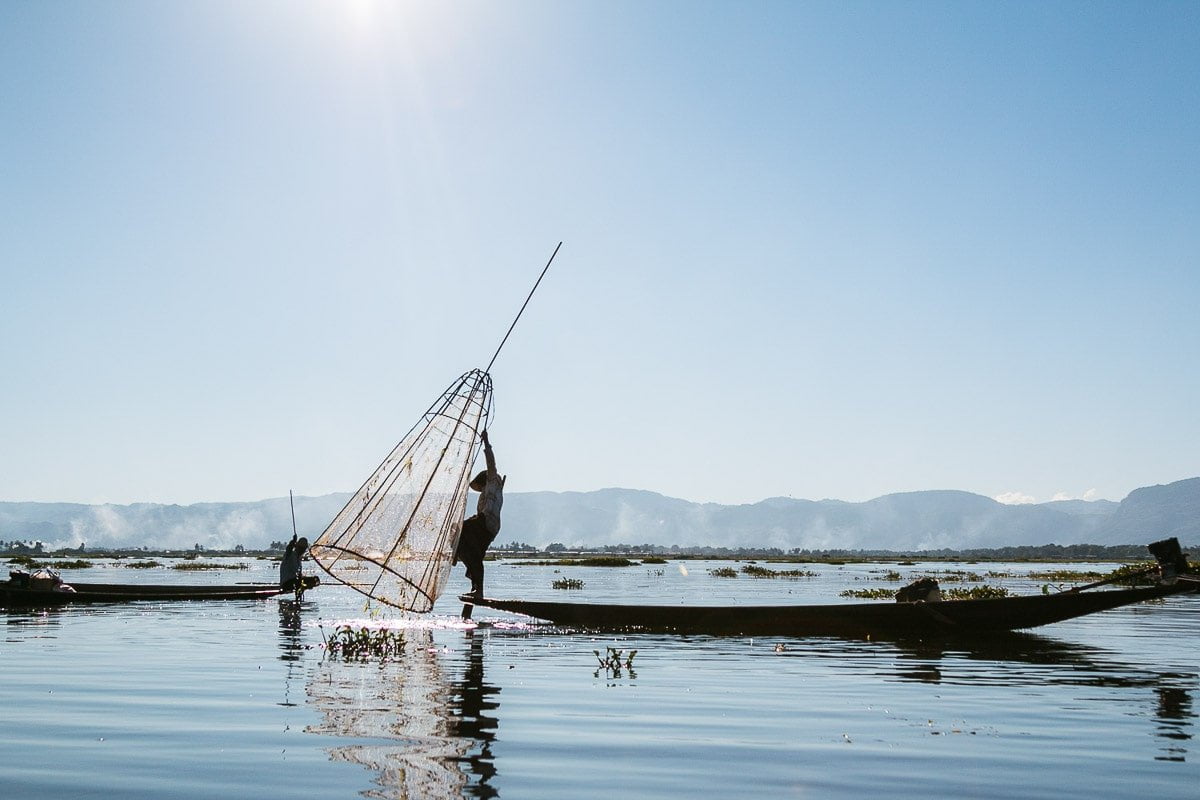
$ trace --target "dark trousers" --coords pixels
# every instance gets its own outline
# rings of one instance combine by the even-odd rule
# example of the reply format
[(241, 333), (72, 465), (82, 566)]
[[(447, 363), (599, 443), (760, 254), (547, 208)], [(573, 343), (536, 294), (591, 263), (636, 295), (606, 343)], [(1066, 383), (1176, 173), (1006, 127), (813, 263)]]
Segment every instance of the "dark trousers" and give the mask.
[(484, 574), (484, 556), (496, 535), (490, 533), (482, 516), (476, 513), (464, 521), (454, 561), (461, 561), (466, 569), (466, 576), (471, 582), (472, 592), (482, 597)]

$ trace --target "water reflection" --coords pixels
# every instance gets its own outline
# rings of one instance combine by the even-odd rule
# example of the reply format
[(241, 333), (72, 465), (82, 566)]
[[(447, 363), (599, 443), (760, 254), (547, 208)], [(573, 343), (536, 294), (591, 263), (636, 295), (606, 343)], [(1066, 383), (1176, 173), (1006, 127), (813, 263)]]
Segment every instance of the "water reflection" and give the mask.
[(1156, 757), (1156, 760), (1175, 761), (1186, 761), (1187, 748), (1184, 743), (1192, 738), (1190, 731), (1196, 715), (1193, 710), (1191, 692), (1187, 689), (1176, 686), (1164, 686), (1156, 689), (1157, 699), (1157, 709), (1156, 718), (1159, 723), (1155, 733), (1158, 737), (1167, 740), (1163, 754)]
[(286, 671), (284, 695), (283, 700), (277, 705), (290, 707), (298, 705), (293, 696), (293, 687), (299, 673), (302, 678), (303, 671), (303, 652), (306, 648), (303, 641), (302, 618), (302, 611), (316, 612), (315, 604), (307, 601), (299, 601), (292, 599), (278, 600), (280, 660), (286, 662)]
[(293, 662), (301, 660), (304, 648), (302, 633), (302, 610), (306, 608), (315, 613), (315, 607), (300, 601), (289, 599), (278, 600), (280, 654), (279, 658), (284, 661)]
[(432, 630), (412, 628), (404, 630), (405, 650), (398, 658), (381, 662), (377, 660), (355, 661), (325, 656), (307, 687), (308, 695), (323, 716), (321, 722), (309, 728), (310, 732), (360, 740), (328, 751), (333, 760), (356, 763), (376, 773), (376, 788), (363, 793), (374, 798), (419, 798), (498, 797), (498, 791), (490, 784), (496, 773), (492, 745), (496, 737), (499, 687), (486, 683), (484, 650), (486, 634), (465, 630), (465, 663), (461, 679), (456, 680), (446, 672), (457, 651), (435, 646)]
[(449, 704), (452, 715), (450, 733), (472, 743), (462, 760), (463, 771), (477, 778), (472, 796), (487, 798), (499, 796), (497, 790), (488, 783), (496, 772), (491, 746), (496, 737), (495, 732), (499, 725), (498, 717), (488, 714), (497, 710), (500, 705), (496, 697), (500, 689), (484, 681), (484, 635), (469, 629), (465, 634), (469, 645), (466, 668), (462, 680), (453, 684)]
[(1152, 689), (1154, 698), (1152, 713), (1156, 721), (1155, 736), (1164, 740), (1162, 753), (1155, 760), (1185, 761), (1188, 750), (1185, 743), (1192, 738), (1191, 729), (1196, 719), (1192, 696), (1198, 685), (1198, 674), (1154, 670), (1143, 665), (1124, 662), (1098, 649), (1046, 638), (1032, 634), (1013, 633), (972, 641), (896, 641), (896, 664), (883, 676), (928, 683), (1019, 685), (1058, 685), (1142, 690)]

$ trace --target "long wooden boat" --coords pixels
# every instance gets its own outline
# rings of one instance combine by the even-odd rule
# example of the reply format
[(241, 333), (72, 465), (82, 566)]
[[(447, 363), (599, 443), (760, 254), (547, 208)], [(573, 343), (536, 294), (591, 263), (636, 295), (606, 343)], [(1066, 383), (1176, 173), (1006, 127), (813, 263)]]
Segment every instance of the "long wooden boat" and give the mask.
[(461, 596), (463, 603), (524, 615), (572, 629), (590, 631), (634, 631), (678, 633), (683, 634), (888, 637), (933, 634), (972, 634), (1028, 629), (1136, 603), (1199, 590), (1199, 583), (1182, 579), (1175, 583), (1136, 588), (984, 599), (925, 602), (885, 602), (782, 606), (674, 606), (548, 602)]
[(22, 587), (15, 582), (0, 583), (0, 607), (43, 607), (82, 603), (115, 603), (137, 601), (242, 600), (266, 599), (284, 593), (277, 584), (197, 585), (70, 583), (74, 591)]

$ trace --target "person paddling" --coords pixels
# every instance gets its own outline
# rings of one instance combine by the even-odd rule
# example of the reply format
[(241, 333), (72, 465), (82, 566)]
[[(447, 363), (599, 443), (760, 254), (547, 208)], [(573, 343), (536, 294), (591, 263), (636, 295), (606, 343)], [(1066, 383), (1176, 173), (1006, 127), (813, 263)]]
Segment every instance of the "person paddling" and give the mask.
[(475, 476), (470, 483), (470, 488), (479, 493), (477, 513), (464, 520), (461, 534), (453, 562), (462, 561), (465, 566), (467, 578), (471, 581), (472, 593), (476, 599), (483, 599), (484, 557), (487, 550), (499, 532), (501, 525), (500, 514), (503, 502), (503, 487), (507, 478), (498, 473), (494, 454), (486, 430), (481, 433), (486, 463), (486, 469)]
[(302, 559), (308, 547), (308, 540), (304, 537), (297, 538), (295, 533), (286, 547), (284, 556), (280, 564), (280, 589), (284, 592), (292, 591), (301, 592), (304, 584), (302, 576)]

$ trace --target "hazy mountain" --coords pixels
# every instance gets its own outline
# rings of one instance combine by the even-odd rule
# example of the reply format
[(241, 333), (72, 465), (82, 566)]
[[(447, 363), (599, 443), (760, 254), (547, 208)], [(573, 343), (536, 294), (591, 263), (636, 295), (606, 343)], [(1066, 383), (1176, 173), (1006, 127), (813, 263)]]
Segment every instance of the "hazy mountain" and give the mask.
[[(241, 503), (205, 503), (186, 506), (141, 503), (129, 505), (96, 505), (0, 502), (0, 540), (42, 541), (49, 548), (88, 546), (105, 548), (150, 546), (155, 548), (190, 549), (196, 544), (213, 549), (231, 549), (238, 543), (250, 548), (265, 548), (273, 540), (288, 540), (292, 533), (292, 520), (288, 497)], [(350, 494), (334, 494), (315, 498), (295, 497), (296, 530), (311, 539), (318, 535), (349, 498)]]
[(1110, 515), (1120, 504), (1114, 501), (1102, 500), (1089, 501), (1080, 499), (1071, 499), (1069, 500), (1050, 501), (1040, 505), (1065, 513), (1090, 516), (1099, 515), (1103, 516)]
[(1167, 484), (1141, 488), (1130, 493), (1107, 519), (1094, 542), (1098, 544), (1134, 543), (1172, 536), (1178, 537), (1182, 543), (1200, 543), (1200, 477)]
[[(1200, 542), (1200, 477), (1165, 485), (1136, 489), (1123, 502), (1074, 500), (1031, 505), (1005, 505), (986, 497), (960, 491), (926, 491), (887, 495), (862, 503), (771, 498), (749, 505), (700, 504), (639, 490), (607, 489), (598, 491), (513, 493), (506, 495), (500, 543), (519, 541), (542, 547), (554, 542), (570, 545), (648, 544), (689, 546), (915, 550), (987, 548), (1052, 544), (1140, 544), (1175, 535), (1186, 545)], [(214, 549), (266, 547), (270, 542), (290, 538), (292, 527), (287, 497), (247, 503), (96, 505), (0, 502), (0, 540), (40, 540), (48, 547), (125, 547), (190, 548), (197, 544)], [(314, 539), (350, 497), (344, 493), (312, 498), (295, 497), (296, 525), (301, 534)]]

